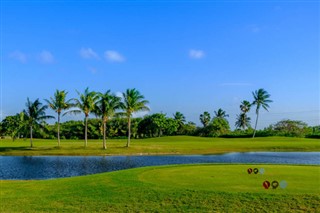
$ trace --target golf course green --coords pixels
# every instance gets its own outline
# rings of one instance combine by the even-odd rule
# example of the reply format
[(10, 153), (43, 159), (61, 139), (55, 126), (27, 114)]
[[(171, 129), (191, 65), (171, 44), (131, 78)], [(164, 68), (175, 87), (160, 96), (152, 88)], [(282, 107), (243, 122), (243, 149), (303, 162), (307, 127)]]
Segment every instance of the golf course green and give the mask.
[[(1, 212), (137, 212), (257, 212), (317, 212), (320, 204), (319, 192), (320, 186), (319, 178), (320, 174), (319, 166), (260, 165), (259, 166), (265, 169), (265, 174), (248, 174), (247, 169), (256, 165), (200, 164), (202, 165), (189, 165), (149, 167), (78, 177), (36, 181), (1, 181)], [(262, 185), (265, 180), (271, 181), (275, 180), (279, 181), (284, 180), (288, 183), (286, 188), (265, 189)]]
[[(154, 166), (76, 177), (45, 180), (31, 180), (27, 181), (1, 180), (0, 185), (0, 212), (142, 212), (317, 212), (320, 208), (320, 166), (247, 164), (199, 164), (193, 165)], [(101, 140), (89, 140), (87, 149), (83, 147), (83, 141), (62, 141), (60, 148), (56, 147), (56, 140), (35, 140), (33, 149), (28, 147), (28, 140), (21, 140), (13, 141), (5, 139), (0, 141), (0, 155), (128, 155), (191, 154), (204, 154), (249, 151), (320, 151), (320, 141), (315, 139), (272, 137), (268, 138), (242, 139), (207, 138), (180, 136), (148, 139), (132, 140), (131, 148), (124, 148), (126, 140), (107, 140), (108, 150), (103, 150)], [(284, 188), (279, 187), (266, 189), (262, 186), (264, 181), (276, 181), (285, 181), (288, 185)], [(264, 174), (248, 174), (247, 168), (264, 168)]]

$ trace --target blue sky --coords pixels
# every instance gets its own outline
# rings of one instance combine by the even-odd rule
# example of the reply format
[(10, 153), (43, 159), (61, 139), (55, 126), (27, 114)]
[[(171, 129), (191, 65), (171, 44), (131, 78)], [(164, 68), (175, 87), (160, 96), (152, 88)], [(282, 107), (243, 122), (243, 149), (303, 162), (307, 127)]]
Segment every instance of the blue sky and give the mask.
[[(319, 34), (320, 6), (318, 1), (273, 1), (269, 2), (263, 1), (202, 1), (135, 1), (80, 1), (1, 1), (1, 109), (2, 117), (20, 112), (24, 108), (27, 97), (32, 100), (50, 98), (56, 89), (69, 91), (69, 98), (77, 97), (76, 89), (81, 92), (87, 87), (93, 90), (102, 92), (110, 89), (116, 93), (124, 91), (128, 88), (137, 88), (150, 102), (151, 113), (163, 112), (170, 116), (177, 111), (182, 112), (188, 120), (200, 125), (199, 115), (205, 111), (212, 113), (219, 108), (226, 110), (229, 115), (230, 126), (234, 128), (235, 116), (240, 113), (239, 105), (242, 100), (252, 101), (252, 91), (263, 88), (269, 92), (273, 101), (269, 112), (261, 112), (258, 129), (283, 119), (293, 119), (302, 120), (311, 125), (320, 125), (319, 100), (319, 55)], [(254, 109), (250, 114), (254, 122)]]

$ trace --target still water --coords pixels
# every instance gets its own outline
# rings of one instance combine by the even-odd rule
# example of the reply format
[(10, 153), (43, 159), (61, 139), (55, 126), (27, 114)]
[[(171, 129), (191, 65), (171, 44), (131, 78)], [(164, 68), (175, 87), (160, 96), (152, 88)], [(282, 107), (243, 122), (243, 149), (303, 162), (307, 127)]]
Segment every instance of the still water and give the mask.
[(276, 164), (288, 164), (311, 165), (320, 165), (320, 152), (248, 152), (244, 153), (230, 153), (218, 155), (185, 155), (147, 156), (64, 156), (0, 156), (0, 179), (18, 179), (22, 180), (39, 179), (47, 179), (85, 175), (134, 168), (139, 167), (159, 165), (184, 164), (209, 163), (244, 163), (257, 164), (261, 163)]

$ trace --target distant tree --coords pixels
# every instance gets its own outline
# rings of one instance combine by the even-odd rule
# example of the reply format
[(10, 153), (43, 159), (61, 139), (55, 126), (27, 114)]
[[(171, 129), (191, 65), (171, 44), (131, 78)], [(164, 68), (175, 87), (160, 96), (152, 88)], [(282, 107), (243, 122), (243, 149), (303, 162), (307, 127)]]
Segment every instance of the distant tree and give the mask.
[(68, 93), (64, 90), (61, 91), (57, 90), (56, 91), (54, 94), (54, 97), (50, 97), (50, 100), (45, 99), (45, 100), (50, 108), (56, 112), (58, 116), (57, 118), (58, 122), (57, 129), (58, 147), (60, 147), (60, 117), (63, 110), (67, 110), (71, 108), (71, 107), (75, 105), (71, 103), (71, 98), (70, 100), (66, 100), (66, 97)]
[(132, 115), (134, 112), (143, 111), (147, 111), (151, 110), (145, 105), (149, 103), (146, 99), (145, 101), (143, 94), (142, 96), (139, 91), (135, 89), (128, 89), (121, 95), (123, 95), (123, 99), (121, 103), (121, 108), (125, 111), (124, 113), (127, 118), (128, 124), (128, 136), (127, 145), (125, 146), (129, 147), (130, 146), (131, 126), (131, 119)]
[(18, 137), (18, 138), (20, 137), (20, 133), (24, 133), (25, 132), (25, 128), (24, 113), (22, 112), (17, 114), (13, 116), (7, 116), (1, 123), (1, 129), (2, 135), (7, 135), (11, 137), (13, 141)]
[(249, 112), (251, 107), (251, 103), (248, 101), (245, 100), (241, 102), (240, 108), (243, 113), (245, 113)]
[(240, 105), (240, 110), (243, 112), (239, 115), (237, 115), (237, 117), (235, 125), (236, 127), (244, 130), (249, 127), (250, 127), (250, 123), (251, 119), (247, 114), (250, 110), (251, 105), (249, 101), (243, 100)]
[(116, 110), (120, 109), (120, 104), (121, 98), (116, 96), (113, 93), (112, 95), (110, 90), (109, 89), (106, 93), (102, 94), (103, 93), (98, 93), (98, 98), (99, 98), (95, 105), (94, 113), (98, 116), (100, 116), (102, 121), (103, 127), (103, 149), (106, 149), (106, 124), (115, 114)]
[(200, 129), (198, 129), (198, 134), (201, 136), (211, 137), (215, 137), (229, 133), (230, 129), (230, 127), (228, 121), (224, 118), (217, 117), (213, 118), (212, 122), (209, 123), (209, 125)]
[(184, 125), (183, 134), (184, 135), (194, 135), (196, 131), (197, 127), (195, 123), (194, 122), (190, 122), (190, 120), (188, 123)]
[(181, 135), (181, 132), (186, 121), (186, 119), (184, 115), (180, 112), (175, 112), (177, 113), (173, 114), (174, 119), (178, 124), (178, 130)]
[(202, 114), (200, 114), (200, 120), (204, 127), (205, 127), (210, 123), (211, 117), (209, 112), (206, 111)]
[[(167, 119), (165, 114), (161, 113), (155, 113), (150, 116), (152, 123), (152, 124), (156, 129), (158, 133), (158, 137), (160, 137), (163, 133), (163, 132), (166, 127), (167, 123)], [(176, 122), (178, 122), (177, 119)]]
[(61, 123), (61, 137), (65, 139), (84, 139), (84, 122), (82, 121), (78, 121), (71, 120)]
[(183, 133), (182, 134), (184, 133), (180, 131), (183, 131), (186, 125), (184, 123), (183, 126), (179, 126), (179, 125), (178, 121), (172, 118), (166, 118), (166, 120), (164, 130), (164, 134), (167, 135), (173, 135), (177, 134), (179, 128), (181, 128), (179, 133)]
[(246, 115), (248, 114), (244, 113), (239, 114), (241, 115), (237, 115), (237, 119), (235, 125), (236, 127), (244, 130), (249, 127), (250, 127), (250, 122), (251, 118)]
[(40, 126), (40, 122), (46, 119), (55, 118), (52, 116), (47, 116), (45, 112), (45, 110), (49, 107), (45, 105), (44, 105), (37, 99), (33, 102), (30, 101), (28, 97), (27, 99), (26, 108), (23, 112), (25, 117), (24, 119), (28, 125), (30, 129), (30, 143), (31, 147), (33, 147), (33, 143), (32, 138), (33, 130), (34, 126)]
[(256, 119), (254, 131), (253, 135), (253, 139), (255, 137), (258, 120), (259, 115), (259, 111), (261, 107), (267, 111), (268, 111), (269, 105), (267, 104), (272, 102), (273, 101), (268, 98), (270, 98), (270, 94), (268, 94), (268, 92), (263, 89), (259, 89), (254, 92), (252, 92), (254, 99), (253, 103), (250, 105), (256, 106)]
[(215, 117), (216, 118), (223, 118), (226, 119), (224, 118), (229, 117), (228, 113), (227, 115), (225, 111), (220, 108), (219, 107), (218, 111), (214, 111)]
[(309, 133), (309, 131), (312, 132), (312, 130), (309, 130), (308, 126), (305, 122), (301, 121), (292, 120), (286, 119), (288, 120), (283, 120), (276, 123), (277, 124), (272, 125), (272, 129), (274, 130), (277, 135), (285, 136), (298, 137), (302, 137)]
[(83, 146), (87, 147), (88, 125), (88, 119), (89, 115), (95, 108), (95, 102), (97, 101), (98, 97), (95, 91), (89, 91), (89, 88), (87, 87), (82, 95), (78, 90), (77, 92), (79, 96), (79, 99), (74, 99), (75, 103), (75, 106), (79, 109), (75, 109), (68, 112), (69, 113), (73, 113), (77, 114), (83, 112), (85, 116), (85, 145)]

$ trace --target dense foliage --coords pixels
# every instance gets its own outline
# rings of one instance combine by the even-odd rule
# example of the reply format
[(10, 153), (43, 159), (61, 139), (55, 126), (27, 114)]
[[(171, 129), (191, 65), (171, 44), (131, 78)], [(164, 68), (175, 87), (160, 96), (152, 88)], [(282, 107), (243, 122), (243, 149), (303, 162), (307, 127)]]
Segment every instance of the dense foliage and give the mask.
[[(83, 94), (78, 92), (79, 99), (66, 99), (68, 92), (56, 90), (55, 95), (48, 100), (45, 100), (49, 105), (42, 105), (38, 98), (34, 103), (27, 99), (26, 109), (16, 115), (8, 116), (1, 121), (0, 126), (0, 133), (2, 137), (8, 136), (14, 140), (17, 138), (30, 138), (31, 135), (36, 138), (53, 139), (58, 139), (58, 146), (61, 139), (103, 139), (103, 148), (106, 148), (106, 138), (128, 138), (128, 147), (130, 137), (137, 138), (145, 138), (178, 135), (187, 135), (209, 137), (250, 137), (253, 135), (260, 137), (269, 136), (278, 136), (301, 137), (320, 138), (320, 126), (310, 127), (305, 123), (301, 121), (285, 120), (280, 121), (262, 130), (256, 130), (256, 124), (254, 129), (250, 126), (251, 119), (247, 114), (250, 110), (252, 106), (256, 106), (256, 113), (258, 117), (260, 107), (267, 110), (271, 101), (269, 99), (270, 95), (263, 89), (259, 89), (252, 94), (254, 99), (252, 103), (246, 100), (242, 101), (240, 105), (241, 112), (237, 117), (235, 125), (237, 129), (232, 132), (227, 118), (229, 115), (221, 108), (213, 112), (212, 120), (210, 113), (206, 111), (199, 115), (199, 119), (203, 126), (198, 128), (195, 123), (186, 120), (186, 117), (180, 112), (176, 112), (170, 117), (162, 113), (156, 113), (145, 116), (142, 118), (133, 118), (134, 113), (140, 111), (148, 111), (147, 102), (137, 89), (129, 89), (122, 94), (122, 98), (116, 96), (109, 90), (105, 93), (94, 92), (86, 88)], [(60, 114), (63, 110), (67, 111), (63, 115), (67, 113), (84, 113), (84, 120), (77, 121), (71, 120), (60, 123)], [(50, 124), (46, 123), (45, 119), (54, 117), (45, 114), (45, 110), (49, 107), (58, 113), (56, 124)], [(92, 119), (89, 114), (98, 116)]]

